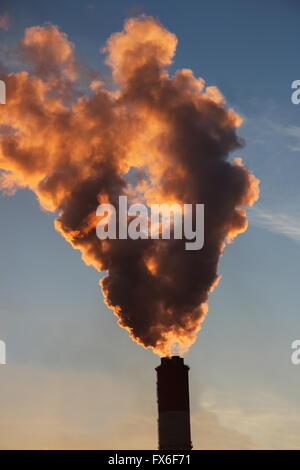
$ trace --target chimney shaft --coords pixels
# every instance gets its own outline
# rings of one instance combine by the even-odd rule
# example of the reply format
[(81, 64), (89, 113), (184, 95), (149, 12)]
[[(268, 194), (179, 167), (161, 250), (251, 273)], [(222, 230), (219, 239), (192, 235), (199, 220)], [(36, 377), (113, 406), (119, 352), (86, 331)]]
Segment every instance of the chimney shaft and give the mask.
[(184, 364), (183, 358), (176, 356), (161, 358), (161, 364), (156, 368), (157, 376), (158, 423), (159, 445), (159, 450), (192, 450), (190, 423), (189, 388), (188, 376), (189, 367)]

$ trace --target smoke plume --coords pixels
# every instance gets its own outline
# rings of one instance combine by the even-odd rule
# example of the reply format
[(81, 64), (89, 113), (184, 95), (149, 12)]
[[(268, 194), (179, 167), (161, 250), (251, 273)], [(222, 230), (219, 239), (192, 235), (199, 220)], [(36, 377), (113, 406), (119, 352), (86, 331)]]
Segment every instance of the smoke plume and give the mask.
[[(19, 46), (19, 51), (26, 71), (0, 75), (7, 85), (7, 104), (0, 109), (0, 146), (1, 190), (12, 194), (19, 188), (27, 188), (35, 193), (42, 208), (56, 213), (55, 227), (74, 248), (81, 251), (84, 262), (105, 273), (101, 285), (106, 304), (117, 314), (119, 325), (127, 330), (135, 341), (159, 354), (170, 354), (173, 344), (177, 342), (183, 352), (193, 343), (207, 311), (208, 296), (218, 281), (218, 262), (225, 245), (248, 227), (244, 206), (251, 206), (258, 197), (258, 181), (250, 171), (243, 167), (241, 159), (228, 160), (231, 152), (241, 147), (242, 143), (235, 131), (242, 121), (237, 113), (227, 107), (220, 91), (215, 87), (208, 87), (188, 69), (179, 70), (171, 77), (167, 70), (173, 59), (177, 43), (177, 38), (152, 17), (140, 16), (126, 21), (122, 32), (114, 34), (109, 38), (104, 49), (107, 65), (111, 67), (116, 86), (108, 90), (100, 80), (93, 80), (85, 93), (79, 92), (82, 67), (78, 65), (74, 46), (58, 27), (48, 24), (27, 29)], [(202, 251), (188, 251), (184, 249), (185, 240), (99, 240), (96, 235), (96, 209), (101, 202), (108, 202), (117, 205), (119, 195), (126, 195), (133, 201), (153, 203), (205, 204), (205, 242)]]

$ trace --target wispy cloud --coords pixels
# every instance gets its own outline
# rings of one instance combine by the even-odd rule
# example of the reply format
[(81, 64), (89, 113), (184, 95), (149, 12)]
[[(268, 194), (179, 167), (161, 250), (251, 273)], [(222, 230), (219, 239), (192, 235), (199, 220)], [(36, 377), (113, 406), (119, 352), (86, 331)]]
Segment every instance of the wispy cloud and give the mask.
[(300, 219), (294, 215), (276, 212), (255, 208), (252, 212), (250, 216), (253, 223), (258, 226), (265, 228), (275, 233), (278, 233), (286, 236), (300, 243)]
[(296, 126), (290, 126), (285, 128), (284, 129), (284, 133), (288, 136), (292, 137), (296, 139), (296, 145), (289, 146), (290, 150), (293, 151), (300, 151), (300, 127)]
[(218, 419), (219, 425), (226, 429), (230, 429), (232, 434), (235, 432), (239, 439), (228, 443), (230, 448), (240, 442), (241, 446), (236, 448), (249, 448), (249, 443), (251, 449), (282, 449), (286, 450), (291, 449), (299, 449), (300, 421), (300, 410), (288, 401), (274, 393), (264, 392), (257, 393), (250, 398), (245, 396), (243, 402), (220, 393), (216, 390), (205, 391), (207, 396), (202, 402), (202, 406), (204, 410), (210, 413)]
[(287, 135), (300, 139), (300, 127), (296, 126), (290, 126), (283, 128), (283, 130), (285, 133)]
[(294, 151), (300, 151), (300, 127), (298, 126), (293, 125), (285, 126), (279, 125), (272, 122), (271, 127), (277, 132), (282, 135), (287, 137), (291, 137), (295, 140), (295, 144), (291, 145), (288, 145), (289, 150)]
[(9, 29), (9, 16), (6, 14), (2, 14), (4, 15), (0, 15), (0, 29), (7, 30)]

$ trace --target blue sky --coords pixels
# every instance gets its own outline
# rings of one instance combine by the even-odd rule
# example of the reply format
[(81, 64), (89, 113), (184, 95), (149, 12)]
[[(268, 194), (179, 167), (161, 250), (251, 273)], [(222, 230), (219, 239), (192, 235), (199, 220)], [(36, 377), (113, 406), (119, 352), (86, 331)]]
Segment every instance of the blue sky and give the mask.
[[(300, 337), (299, 304), (300, 229), (299, 162), (300, 142), (300, 107), (291, 103), (291, 83), (300, 77), (298, 57), (300, 4), (296, 1), (214, 1), (188, 2), (151, 0), (138, 5), (128, 1), (88, 2), (72, 0), (46, 2), (5, 0), (1, 2), (0, 14), (8, 13), (10, 20), (10, 31), (0, 31), (0, 53), (18, 42), (26, 27), (49, 22), (59, 25), (74, 43), (79, 54), (86, 63), (109, 75), (99, 51), (111, 33), (121, 30), (125, 18), (141, 13), (153, 15), (179, 38), (178, 50), (171, 71), (189, 67), (208, 84), (218, 86), (228, 102), (246, 119), (239, 132), (247, 144), (239, 152), (246, 164), (261, 181), (261, 198), (249, 215), (249, 229), (226, 248), (220, 264), (221, 281), (211, 297), (208, 316), (195, 344), (185, 358), (191, 369), (191, 396), (193, 416), (193, 440), (195, 448), (300, 448), (300, 407), (298, 397), (300, 382), (300, 368), (291, 364), (291, 342)], [(132, 342), (125, 331), (116, 326), (116, 318), (104, 305), (98, 284), (99, 274), (81, 261), (80, 257), (53, 228), (53, 216), (41, 211), (34, 196), (25, 189), (12, 197), (0, 196), (0, 260), (0, 338), (6, 341), (8, 365), (0, 369), (1, 403), (0, 448), (79, 448), (153, 448), (156, 444), (156, 426), (155, 367), (160, 359)], [(13, 71), (15, 65), (11, 58), (9, 64)]]

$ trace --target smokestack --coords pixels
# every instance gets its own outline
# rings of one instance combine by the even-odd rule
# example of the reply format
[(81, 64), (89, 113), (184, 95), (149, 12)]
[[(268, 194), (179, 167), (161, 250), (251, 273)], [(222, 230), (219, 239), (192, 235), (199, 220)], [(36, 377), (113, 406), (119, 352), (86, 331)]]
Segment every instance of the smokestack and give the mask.
[(189, 367), (184, 364), (183, 358), (176, 356), (170, 357), (162, 357), (160, 366), (156, 367), (157, 375), (157, 390), (158, 412), (158, 422), (159, 450), (192, 450), (190, 423), (189, 388), (188, 376)]

